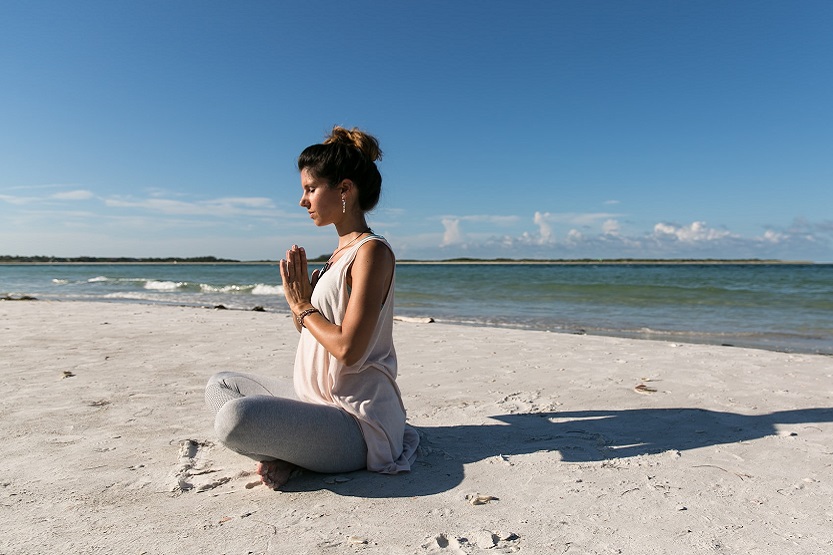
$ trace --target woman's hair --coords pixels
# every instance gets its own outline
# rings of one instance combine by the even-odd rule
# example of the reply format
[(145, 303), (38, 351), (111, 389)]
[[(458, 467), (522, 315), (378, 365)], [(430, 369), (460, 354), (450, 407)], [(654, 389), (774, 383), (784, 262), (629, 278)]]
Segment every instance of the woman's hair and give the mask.
[(307, 169), (314, 177), (324, 179), (334, 188), (344, 179), (349, 179), (355, 184), (358, 190), (359, 207), (365, 212), (374, 208), (380, 197), (382, 177), (374, 161), (382, 159), (382, 152), (376, 138), (356, 128), (348, 129), (336, 125), (323, 143), (309, 146), (298, 157), (298, 171)]

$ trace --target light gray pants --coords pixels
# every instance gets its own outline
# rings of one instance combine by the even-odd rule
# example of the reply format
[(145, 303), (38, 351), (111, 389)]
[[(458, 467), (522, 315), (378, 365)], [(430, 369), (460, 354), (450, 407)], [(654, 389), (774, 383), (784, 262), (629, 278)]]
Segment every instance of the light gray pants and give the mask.
[(303, 402), (295, 398), (281, 381), (242, 373), (222, 372), (212, 376), (206, 387), (205, 394), (206, 402), (215, 414), (215, 430), (221, 442), (232, 450), (258, 461), (282, 460), (316, 472), (329, 473), (347, 472), (365, 468), (367, 450), (359, 425), (353, 417), (339, 408)]

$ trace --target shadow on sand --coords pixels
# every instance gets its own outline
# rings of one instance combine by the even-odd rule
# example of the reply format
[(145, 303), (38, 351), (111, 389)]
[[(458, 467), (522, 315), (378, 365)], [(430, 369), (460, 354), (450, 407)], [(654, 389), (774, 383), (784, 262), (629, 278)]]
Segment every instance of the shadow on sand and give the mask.
[(500, 455), (509, 456), (545, 451), (558, 451), (565, 462), (590, 462), (661, 453), (670, 450), (683, 451), (703, 447), (757, 439), (776, 434), (777, 424), (805, 424), (833, 422), (833, 408), (814, 408), (793, 410), (753, 416), (689, 408), (662, 409), (602, 410), (499, 415), (492, 417), (496, 423), (476, 426), (418, 427), (421, 438), (420, 455), (411, 473), (389, 476), (364, 471), (345, 474), (349, 481), (332, 485), (326, 484), (327, 476), (308, 472), (292, 480), (284, 487), (284, 491), (312, 491), (327, 488), (341, 495), (377, 498), (423, 496), (450, 490), (460, 484), (464, 477), (464, 465)]

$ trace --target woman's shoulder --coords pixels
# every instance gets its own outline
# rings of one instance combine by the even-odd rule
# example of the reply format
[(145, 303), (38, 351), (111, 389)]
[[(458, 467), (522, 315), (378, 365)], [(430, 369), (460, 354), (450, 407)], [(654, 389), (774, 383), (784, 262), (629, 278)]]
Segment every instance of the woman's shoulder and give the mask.
[(392, 274), (395, 267), (395, 256), (390, 246), (383, 237), (376, 235), (372, 235), (365, 239), (358, 245), (350, 265), (354, 269), (382, 275), (388, 275)]
[(385, 291), (390, 288), (395, 270), (395, 257), (389, 244), (382, 238), (378, 241), (375, 237), (366, 239), (358, 246), (353, 259), (348, 269), (348, 284), (354, 286), (358, 283), (364, 284), (373, 289)]
[(395, 263), (395, 256), (391, 247), (384, 237), (377, 235), (371, 235), (364, 240), (359, 244), (356, 254), (356, 258), (362, 258), (368, 261), (376, 263)]

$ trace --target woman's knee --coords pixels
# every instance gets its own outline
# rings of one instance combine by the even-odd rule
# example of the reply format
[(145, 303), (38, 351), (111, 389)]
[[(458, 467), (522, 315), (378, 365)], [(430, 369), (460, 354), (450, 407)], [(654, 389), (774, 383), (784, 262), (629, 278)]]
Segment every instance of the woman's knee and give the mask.
[(228, 387), (227, 379), (235, 373), (227, 371), (222, 371), (216, 373), (210, 377), (206, 385), (206, 388), (213, 386)]
[(227, 401), (217, 412), (214, 423), (215, 431), (219, 440), (228, 446), (237, 446), (242, 447), (252, 435), (255, 422), (251, 399), (243, 397)]

